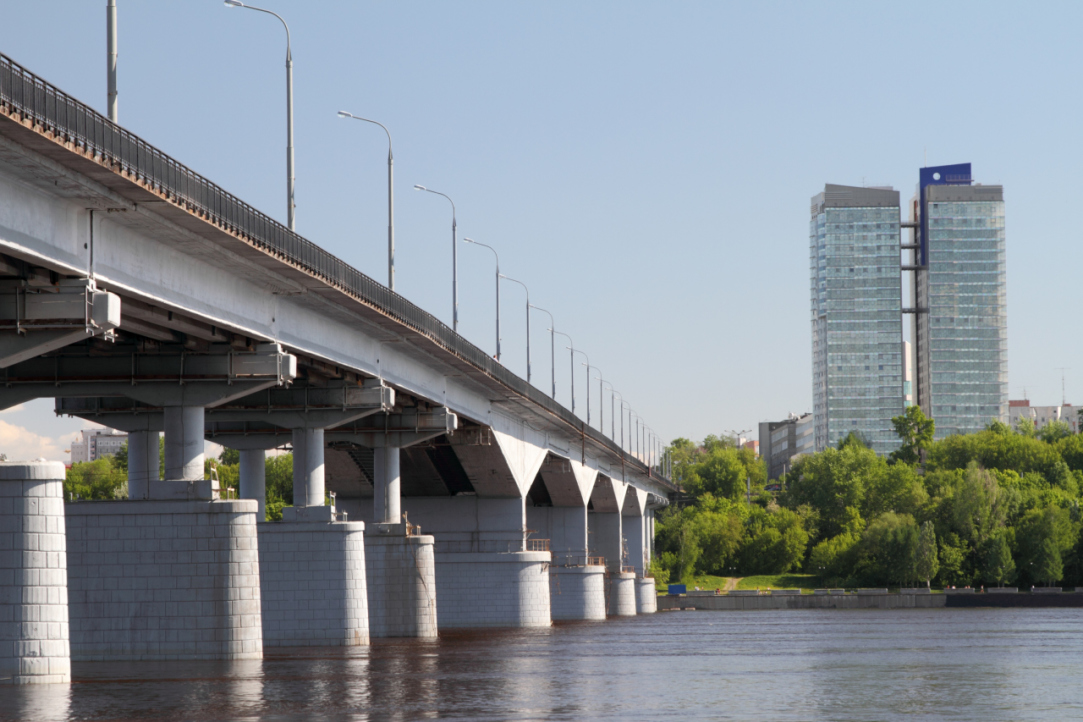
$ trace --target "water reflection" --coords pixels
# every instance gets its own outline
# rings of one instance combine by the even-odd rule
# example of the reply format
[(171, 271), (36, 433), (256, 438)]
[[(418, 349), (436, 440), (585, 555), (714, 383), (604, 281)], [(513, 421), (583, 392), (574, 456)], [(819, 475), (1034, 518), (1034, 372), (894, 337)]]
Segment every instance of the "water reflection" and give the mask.
[(898, 717), (1002, 720), (1083, 717), (1075, 685), (1083, 670), (1083, 612), (1076, 610), (1027, 610), (933, 610), (674, 613), (596, 623), (561, 624), (547, 630), (445, 633), (437, 640), (375, 640), (369, 648), (268, 650), (263, 662), (76, 663), (73, 684), (0, 689), (0, 720), (137, 719), (187, 720), (270, 719), (416, 720), (452, 717), (487, 720), (530, 719), (683, 719), (860, 720)]

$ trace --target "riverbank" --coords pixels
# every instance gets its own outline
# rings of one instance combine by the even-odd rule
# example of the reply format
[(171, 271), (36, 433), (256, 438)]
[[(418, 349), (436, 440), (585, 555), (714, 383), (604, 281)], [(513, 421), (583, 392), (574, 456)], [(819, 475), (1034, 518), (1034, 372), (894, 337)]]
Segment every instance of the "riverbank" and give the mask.
[(769, 593), (751, 594), (693, 595), (659, 595), (657, 611), (688, 610), (734, 611), (835, 609), (884, 609), (981, 608), (1083, 608), (1083, 592), (1039, 593), (913, 593), (890, 593), (885, 590), (860, 590), (856, 592), (823, 594), (801, 594), (778, 590)]

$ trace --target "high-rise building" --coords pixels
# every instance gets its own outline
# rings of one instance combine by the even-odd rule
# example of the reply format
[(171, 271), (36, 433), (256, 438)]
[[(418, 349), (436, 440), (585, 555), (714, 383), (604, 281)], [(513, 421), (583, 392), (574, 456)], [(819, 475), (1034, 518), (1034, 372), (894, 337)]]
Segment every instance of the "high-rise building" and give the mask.
[(900, 194), (891, 188), (863, 188), (828, 184), (811, 202), (810, 255), (813, 356), (814, 443), (816, 452), (836, 443), (856, 431), (880, 454), (890, 453), (900, 445), (890, 420), (903, 412), (900, 238)]
[(807, 413), (799, 416), (791, 413), (787, 419), (775, 422), (760, 422), (759, 427), (759, 445), (761, 457), (764, 461), (767, 468), (769, 480), (778, 479), (783, 473), (788, 473), (795, 458), (812, 452), (814, 443), (813, 432), (813, 414)]
[(914, 271), (915, 331), (914, 341), (917, 403), (936, 422), (936, 438), (982, 430), (991, 420), (1008, 421), (1007, 333), (1004, 201), (1002, 186), (973, 185), (970, 163), (921, 169), (914, 209), (917, 236), (912, 264), (903, 268)]

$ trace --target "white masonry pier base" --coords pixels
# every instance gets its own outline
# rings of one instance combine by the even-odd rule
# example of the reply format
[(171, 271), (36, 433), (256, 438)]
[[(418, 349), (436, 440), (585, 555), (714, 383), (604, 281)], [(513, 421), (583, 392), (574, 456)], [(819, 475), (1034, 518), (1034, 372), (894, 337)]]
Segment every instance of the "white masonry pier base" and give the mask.
[(640, 577), (636, 579), (636, 610), (637, 614), (651, 614), (657, 612), (657, 601), (658, 593), (655, 587), (655, 579), (648, 577)]
[(635, 616), (637, 612), (637, 603), (636, 576), (634, 572), (622, 572), (618, 573), (610, 572), (609, 616)]
[(551, 556), (549, 552), (441, 552), (438, 543), (435, 557), (437, 593), (440, 599), (440, 629), (497, 627), (514, 628), (547, 627), (551, 625), (549, 570)]
[[(264, 646), (356, 646), (369, 644), (369, 626), (365, 566), (364, 522), (306, 521), (283, 521), (258, 525), (260, 579)], [(321, 510), (332, 507), (309, 507)]]
[(374, 638), (403, 637), (435, 638), (438, 633), (437, 602), (437, 590), (434, 555), (434, 538), (430, 535), (409, 534), (406, 523), (392, 524), (369, 523), (366, 530), (365, 568), (367, 585), (370, 635)]
[(64, 467), (61, 462), (0, 462), (0, 684), (70, 683), (69, 628), (66, 543), (63, 492)]
[(600, 565), (582, 566), (560, 565), (552, 565), (549, 569), (551, 593), (551, 616), (554, 621), (583, 620), (606, 620), (605, 580), (605, 567)]
[(68, 542), (69, 600), (72, 660), (233, 660), (262, 658), (262, 633), (256, 521), (257, 504), (254, 500), (206, 501), (83, 501), (66, 505)]

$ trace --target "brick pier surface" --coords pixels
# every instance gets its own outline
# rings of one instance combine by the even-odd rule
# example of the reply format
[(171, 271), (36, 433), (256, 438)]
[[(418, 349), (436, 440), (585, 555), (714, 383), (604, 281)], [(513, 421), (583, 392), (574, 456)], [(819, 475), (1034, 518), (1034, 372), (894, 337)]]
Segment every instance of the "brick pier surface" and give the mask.
[(260, 551), (259, 567), (262, 605), (263, 640), (264, 646), (352, 646), (369, 644), (369, 626), (365, 566), (364, 522), (276, 522), (257, 525)]
[(506, 553), (462, 552), (441, 553), (436, 551), (436, 572), (437, 594), (440, 601), (439, 624), (441, 629), (496, 627), (546, 627), (551, 625), (549, 566), (551, 557), (550, 552), (510, 552)]
[(648, 614), (657, 612), (657, 601), (658, 597), (655, 585), (655, 581), (652, 577), (636, 578), (636, 602), (637, 614)]
[(553, 620), (602, 620), (606, 619), (605, 566), (550, 566), (549, 570), (551, 597), (551, 614)]
[(405, 524), (370, 524), (366, 532), (365, 566), (368, 597), (370, 634), (373, 638), (394, 637), (436, 637), (438, 632), (437, 588), (433, 537), (428, 535), (407, 535)]
[(618, 573), (610, 573), (609, 580), (609, 594), (608, 615), (613, 616), (635, 616), (637, 611), (637, 603), (636, 576), (634, 572), (620, 572)]
[(0, 462), (0, 684), (68, 683), (70, 678), (67, 568), (63, 490), (64, 468), (61, 462)]
[(68, 538), (69, 604), (72, 658), (77, 660), (262, 659), (262, 636), (255, 500), (205, 501), (128, 501), (73, 502), (66, 505)]

